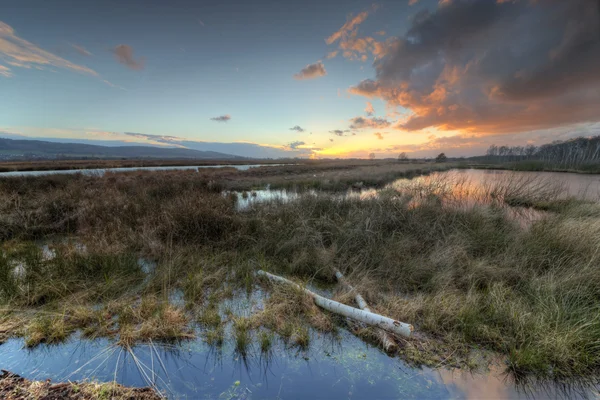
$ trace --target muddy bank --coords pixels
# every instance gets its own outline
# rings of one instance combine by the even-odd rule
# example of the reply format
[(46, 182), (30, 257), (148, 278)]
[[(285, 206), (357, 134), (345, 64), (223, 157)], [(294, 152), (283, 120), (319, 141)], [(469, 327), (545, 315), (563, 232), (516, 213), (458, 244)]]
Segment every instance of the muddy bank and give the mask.
[(53, 400), (66, 399), (103, 399), (108, 398), (118, 400), (123, 400), (127, 399), (134, 400), (152, 400), (161, 398), (152, 388), (128, 388), (115, 383), (73, 382), (53, 383), (49, 380), (43, 381), (33, 381), (29, 380), (5, 370), (1, 370), (0, 379), (0, 398), (8, 400), (35, 399)]

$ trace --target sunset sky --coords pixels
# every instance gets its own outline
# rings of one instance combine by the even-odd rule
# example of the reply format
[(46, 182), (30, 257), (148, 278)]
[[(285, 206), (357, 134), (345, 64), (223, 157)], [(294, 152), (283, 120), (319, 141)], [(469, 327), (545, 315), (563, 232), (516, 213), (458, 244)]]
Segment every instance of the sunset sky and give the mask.
[(200, 1), (116, 0), (88, 1), (57, 0), (2, 0), (0, 15), (0, 138), (46, 138), (112, 145), (136, 143), (165, 146), (178, 146), (255, 157), (364, 157), (373, 152), (379, 157), (395, 156), (404, 150), (413, 156), (431, 156), (443, 151), (453, 156), (482, 154), (490, 144), (526, 145), (600, 134), (600, 2), (596, 0), (490, 0), (470, 1), (448, 0), (319, 1), (245, 0)]

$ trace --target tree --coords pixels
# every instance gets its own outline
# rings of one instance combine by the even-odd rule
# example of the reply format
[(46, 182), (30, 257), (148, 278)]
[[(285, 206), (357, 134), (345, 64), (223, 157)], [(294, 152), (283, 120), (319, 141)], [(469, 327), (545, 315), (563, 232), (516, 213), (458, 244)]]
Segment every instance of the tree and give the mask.
[(438, 163), (446, 162), (447, 161), (447, 157), (444, 153), (440, 153), (435, 159), (435, 162)]
[(404, 162), (408, 161), (408, 157), (406, 153), (407, 152), (401, 152), (398, 156), (398, 161), (400, 162)]
[(374, 160), (376, 156), (375, 157), (375, 153), (370, 153), (369, 156), (368, 156), (370, 160)]

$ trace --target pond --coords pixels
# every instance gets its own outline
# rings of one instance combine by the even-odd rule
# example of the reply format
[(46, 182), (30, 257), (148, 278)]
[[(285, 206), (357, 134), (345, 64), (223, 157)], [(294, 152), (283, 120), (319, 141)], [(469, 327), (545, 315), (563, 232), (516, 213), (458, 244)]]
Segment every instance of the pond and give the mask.
[(39, 176), (61, 174), (75, 174), (79, 173), (87, 175), (102, 175), (106, 172), (118, 172), (141, 171), (195, 170), (210, 168), (234, 168), (238, 170), (247, 170), (251, 168), (259, 167), (289, 165), (290, 164), (250, 164), (228, 165), (208, 165), (176, 166), (163, 166), (141, 167), (104, 168), (100, 169), (81, 169), (59, 170), (24, 171), (0, 172), (0, 177), (23, 176)]
[(117, 346), (106, 339), (88, 340), (75, 337), (60, 345), (42, 345), (31, 350), (24, 349), (22, 340), (12, 339), (0, 346), (1, 367), (30, 379), (50, 379), (54, 382), (94, 379), (106, 382), (114, 381), (129, 386), (154, 386), (170, 398), (245, 399), (346, 398), (353, 399), (417, 399), (540, 398), (557, 397), (584, 398), (592, 394), (553, 386), (523, 388), (514, 386), (511, 379), (501, 373), (502, 367), (496, 367), (488, 374), (473, 374), (442, 369), (412, 368), (399, 359), (388, 357), (385, 353), (342, 330), (338, 337), (312, 332), (312, 345), (304, 352), (287, 346), (279, 340), (268, 354), (259, 352), (257, 342), (246, 356), (236, 353), (234, 344), (227, 340), (221, 348), (209, 346), (200, 339), (175, 346), (155, 344), (139, 345), (128, 350)]
[[(472, 204), (476, 202), (488, 202), (493, 191), (516, 195), (521, 195), (525, 194), (542, 199), (546, 196), (571, 197), (593, 201), (600, 201), (600, 175), (550, 172), (530, 172), (499, 170), (453, 169), (448, 171), (436, 172), (411, 179), (401, 178), (387, 185), (384, 190), (389, 189), (410, 194), (417, 197), (433, 192), (457, 204)], [(271, 201), (286, 202), (299, 198), (299, 193), (292, 190), (277, 190), (265, 189), (245, 193), (237, 192), (238, 197), (236, 205), (238, 210), (248, 209), (253, 204)], [(341, 196), (365, 199), (380, 195), (381, 189), (365, 189), (363, 190), (349, 190)], [(307, 194), (317, 195), (319, 191), (311, 190)]]

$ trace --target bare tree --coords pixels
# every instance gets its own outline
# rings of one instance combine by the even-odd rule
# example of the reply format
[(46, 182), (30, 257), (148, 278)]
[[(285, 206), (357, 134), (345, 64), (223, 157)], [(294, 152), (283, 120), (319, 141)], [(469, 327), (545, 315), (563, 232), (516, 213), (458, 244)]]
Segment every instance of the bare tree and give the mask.
[(486, 157), (491, 161), (509, 161), (536, 160), (548, 163), (559, 165), (563, 167), (573, 167), (581, 165), (600, 162), (600, 136), (596, 136), (587, 138), (581, 137), (572, 139), (565, 141), (555, 141), (551, 143), (544, 144), (538, 147), (531, 144), (524, 146), (501, 146), (491, 145), (486, 152)]

